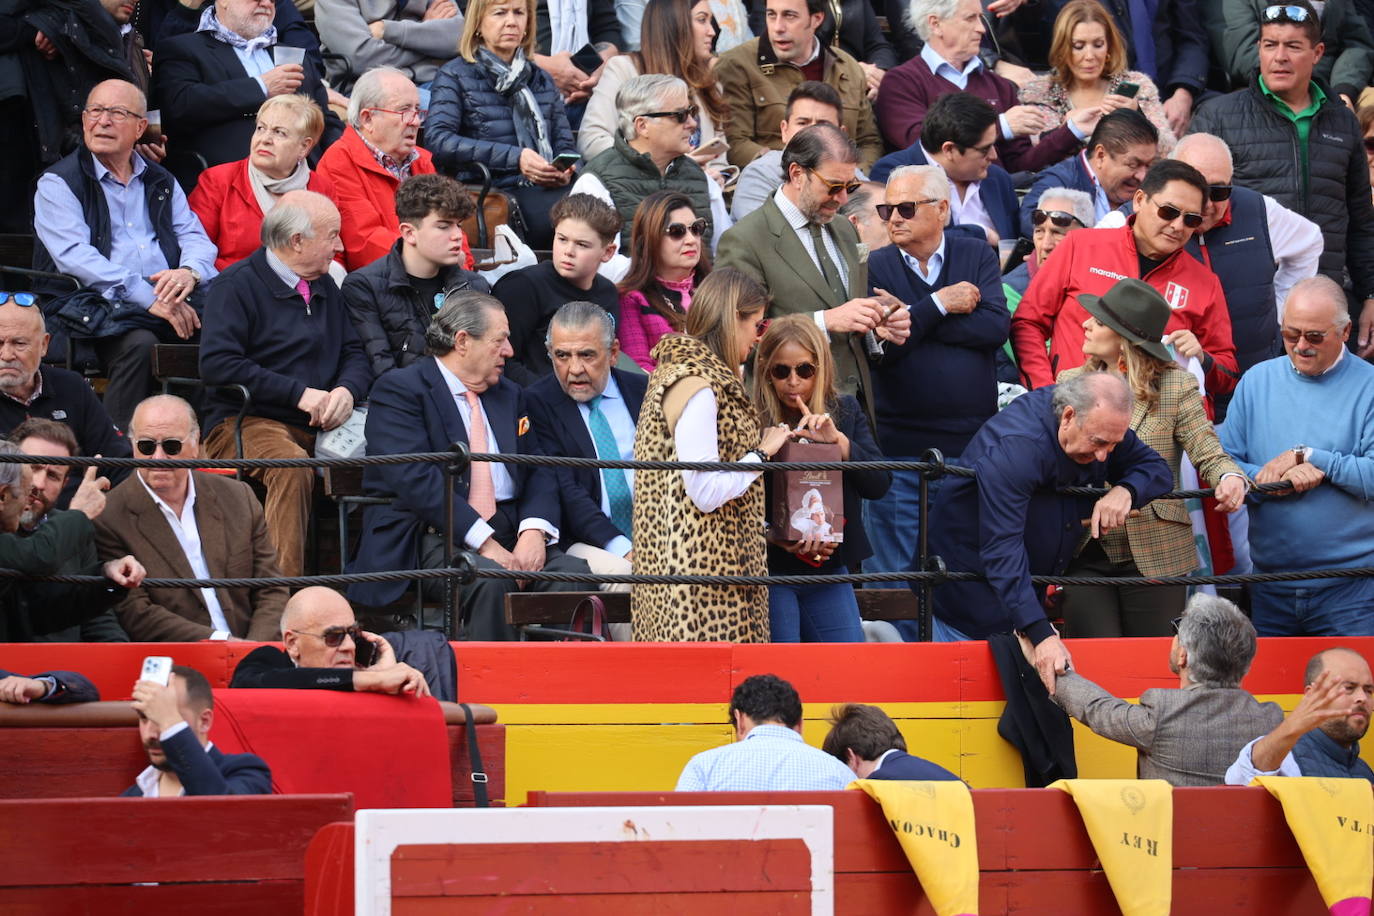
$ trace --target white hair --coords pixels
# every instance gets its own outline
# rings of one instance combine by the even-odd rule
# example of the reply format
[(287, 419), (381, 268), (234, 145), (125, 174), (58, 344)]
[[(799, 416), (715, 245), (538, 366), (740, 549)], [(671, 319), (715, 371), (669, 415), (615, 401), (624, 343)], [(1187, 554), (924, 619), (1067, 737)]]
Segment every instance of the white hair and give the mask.
[(1040, 196), (1036, 206), (1043, 209), (1043, 202), (1048, 199), (1062, 200), (1068, 202), (1072, 213), (1085, 228), (1092, 228), (1095, 223), (1095, 207), (1093, 201), (1088, 194), (1082, 191), (1061, 187), (1046, 189)]
[(643, 74), (627, 80), (617, 92), (615, 102), (618, 114), (618, 127), (621, 135), (627, 142), (636, 138), (635, 119), (662, 108), (666, 99), (677, 91), (688, 96), (690, 105), (690, 94), (687, 84), (680, 78), (665, 74)]
[(409, 83), (413, 83), (409, 76), (397, 68), (384, 66), (373, 68), (367, 71), (356, 81), (350, 97), (347, 112), (347, 120), (356, 130), (360, 129), (360, 118), (363, 110), (380, 107), (385, 104), (386, 92), (384, 77), (394, 75)]
[(889, 186), (894, 180), (908, 177), (920, 179), (924, 194), (936, 200), (949, 202), (951, 191), (950, 183), (943, 169), (938, 166), (928, 165), (905, 165), (895, 169), (889, 174), (888, 181)]
[(924, 42), (929, 40), (930, 34), (928, 18), (933, 16), (938, 20), (946, 20), (952, 18), (961, 0), (911, 0), (907, 12), (908, 22), (920, 39)]

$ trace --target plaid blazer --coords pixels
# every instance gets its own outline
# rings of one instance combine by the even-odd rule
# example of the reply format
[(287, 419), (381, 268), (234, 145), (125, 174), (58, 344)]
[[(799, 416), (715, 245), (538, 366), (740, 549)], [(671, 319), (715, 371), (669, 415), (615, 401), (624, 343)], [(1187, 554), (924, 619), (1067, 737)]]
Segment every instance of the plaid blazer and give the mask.
[[(1235, 461), (1226, 454), (1207, 415), (1195, 376), (1176, 365), (1170, 365), (1159, 378), (1159, 397), (1153, 405), (1137, 400), (1134, 405), (1130, 425), (1142, 442), (1156, 450), (1171, 468), (1176, 490), (1180, 485), (1181, 454), (1186, 452), (1205, 485), (1215, 485), (1225, 473), (1244, 474)], [(1143, 506), (1138, 517), (1129, 519), (1124, 530), (1110, 531), (1101, 541), (1105, 553), (1114, 562), (1134, 561), (1141, 574), (1151, 576), (1185, 575), (1198, 568), (1197, 555), (1188, 509), (1184, 500), (1160, 499)], [(1061, 383), (1087, 370), (1082, 367), (1060, 373), (1057, 380)]]

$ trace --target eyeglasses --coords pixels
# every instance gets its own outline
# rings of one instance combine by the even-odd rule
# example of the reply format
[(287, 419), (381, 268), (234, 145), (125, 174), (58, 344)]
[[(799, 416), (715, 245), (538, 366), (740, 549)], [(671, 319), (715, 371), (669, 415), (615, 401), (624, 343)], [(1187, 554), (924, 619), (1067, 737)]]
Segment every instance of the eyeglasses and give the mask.
[(383, 112), (395, 114), (401, 119), (402, 123), (411, 124), (418, 126), (424, 123), (428, 113), (427, 109), (417, 108), (405, 108), (397, 110), (376, 107), (363, 110), (378, 112)]
[(707, 221), (703, 218), (699, 218), (690, 224), (674, 223), (668, 225), (664, 231), (665, 235), (674, 240), (682, 240), (689, 231), (694, 237), (699, 238), (705, 234), (707, 227)]
[(880, 219), (885, 222), (889, 221), (894, 210), (904, 219), (912, 219), (920, 206), (937, 203), (937, 199), (921, 199), (923, 200), (903, 202), (896, 204), (877, 204), (875, 209)]
[(130, 119), (142, 119), (144, 115), (122, 107), (93, 106), (82, 109), (82, 115), (92, 122), (98, 122), (107, 116), (115, 123), (122, 123)]
[(981, 146), (965, 147), (961, 147), (962, 151), (975, 153), (983, 157), (987, 157), (996, 145), (996, 140), (987, 144)]
[(38, 299), (35, 294), (24, 292), (10, 292), (0, 291), (0, 304), (10, 301), (17, 305), (24, 307), (32, 307), (38, 305)]
[(765, 318), (756, 322), (755, 325), (756, 336), (761, 336), (766, 330), (771, 320)]
[(810, 379), (816, 375), (817, 367), (808, 361), (792, 366), (780, 363), (773, 364), (769, 370), (772, 377), (780, 381), (785, 380), (795, 373), (798, 378), (804, 380)]
[(1178, 634), (1182, 622), (1184, 618), (1183, 616), (1174, 617), (1170, 622), (1171, 626), (1175, 634)]
[(827, 179), (822, 176), (814, 169), (807, 168), (807, 171), (814, 175), (825, 185), (827, 195), (831, 197), (837, 196), (842, 191), (848, 194), (852, 194), (858, 191), (863, 184), (855, 179), (847, 182), (834, 182)]
[(1280, 22), (1303, 23), (1307, 22), (1311, 14), (1309, 10), (1303, 7), (1294, 5), (1272, 5), (1266, 7), (1262, 13), (1262, 22)]
[(1300, 339), (1314, 345), (1321, 345), (1334, 328), (1320, 331), (1304, 331), (1283, 326), (1281, 333), (1284, 339), (1291, 343), (1297, 343)]
[(1085, 225), (1073, 214), (1057, 210), (1051, 210), (1033, 209), (1031, 216), (1032, 226), (1040, 226), (1048, 219), (1055, 228), (1068, 229), (1075, 221), (1081, 226)]
[(1363, 140), (1364, 147), (1367, 152), (1374, 153), (1374, 137), (1365, 137)]
[[(1201, 213), (1185, 212), (1171, 204), (1156, 205), (1158, 217), (1166, 222), (1172, 222), (1181, 218), (1186, 227), (1194, 229), (1198, 228), (1203, 222), (1203, 217)], [(1152, 203), (1154, 199), (1150, 198)]]
[(1208, 199), (1212, 202), (1217, 203), (1227, 201), (1232, 196), (1233, 188), (1231, 185), (1208, 185)]
[(356, 624), (349, 627), (332, 627), (319, 634), (302, 631), (295, 631), (302, 635), (307, 635), (320, 638), (328, 648), (336, 648), (341, 645), (345, 637), (350, 637), (356, 645), (361, 642), (363, 630)]
[(135, 441), (135, 446), (138, 452), (145, 456), (153, 456), (160, 444), (166, 456), (173, 457), (179, 454), (183, 447), (183, 439), (171, 438), (159, 440), (147, 438), (142, 438)]
[(688, 119), (697, 120), (699, 115), (699, 106), (695, 105), (691, 105), (684, 108), (671, 111), (652, 112), (641, 115), (642, 117), (657, 118), (663, 117), (672, 118), (680, 124), (685, 124)]

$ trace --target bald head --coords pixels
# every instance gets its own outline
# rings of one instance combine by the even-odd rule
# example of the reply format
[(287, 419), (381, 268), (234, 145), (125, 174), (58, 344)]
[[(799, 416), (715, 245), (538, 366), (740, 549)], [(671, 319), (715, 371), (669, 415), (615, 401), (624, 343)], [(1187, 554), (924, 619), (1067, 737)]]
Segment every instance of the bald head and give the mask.
[(1367, 661), (1361, 654), (1345, 647), (1336, 647), (1320, 652), (1309, 661), (1304, 677), (1306, 690), (1313, 690), (1318, 680), (1325, 674), (1328, 682), (1316, 688), (1323, 691), (1335, 688), (1346, 713), (1328, 719), (1320, 725), (1320, 729), (1337, 744), (1349, 748), (1367, 734), (1374, 695), (1374, 676)]
[[(284, 645), (287, 653), (298, 667), (315, 668), (354, 668), (356, 644), (350, 631), (356, 631), (356, 621), (351, 605), (341, 593), (325, 587), (309, 587), (298, 592), (289, 599), (284, 609), (281, 624)], [(332, 647), (327, 643), (338, 638), (338, 644)]]
[(0, 306), (0, 391), (25, 400), (33, 393), (41, 360), (47, 351), (49, 336), (46, 332), (42, 313), (38, 306), (19, 306), (12, 297)]
[(1232, 184), (1234, 168), (1231, 151), (1224, 141), (1212, 134), (1198, 133), (1188, 135), (1177, 144), (1171, 158), (1186, 163), (1194, 168), (1203, 176), (1209, 187), (1209, 194), (1204, 198), (1203, 219), (1199, 232), (1204, 233), (1209, 231), (1228, 215), (1230, 205), (1229, 194), (1225, 200), (1213, 200), (1211, 189), (1228, 187)]

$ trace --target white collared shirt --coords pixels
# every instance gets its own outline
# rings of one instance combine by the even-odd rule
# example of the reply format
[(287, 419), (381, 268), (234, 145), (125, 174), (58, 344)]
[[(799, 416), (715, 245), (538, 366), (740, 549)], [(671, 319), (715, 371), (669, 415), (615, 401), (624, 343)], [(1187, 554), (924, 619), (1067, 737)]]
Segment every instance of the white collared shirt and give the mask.
[(1092, 182), (1094, 190), (1094, 203), (1095, 219), (1100, 222), (1113, 208), (1095, 172), (1089, 163), (1086, 151), (1081, 151), (1079, 155), (1082, 163)]
[[(931, 301), (943, 317), (948, 314), (946, 309), (938, 297), (934, 288), (942, 269), (946, 246), (946, 239), (942, 231), (940, 245), (927, 261), (927, 267), (923, 270), (918, 259), (904, 250), (898, 249), (905, 264), (928, 286), (932, 287)], [(907, 308), (911, 309), (912, 303), (907, 303)]]
[[(161, 771), (150, 765), (143, 770), (136, 778), (135, 782), (142, 792), (144, 797), (151, 798), (160, 797), (160, 783)], [(159, 741), (164, 742), (189, 727), (188, 723), (183, 721), (170, 726), (159, 735)], [(206, 752), (213, 748), (213, 743), (209, 742), (204, 746)], [(178, 795), (182, 796), (186, 795), (184, 785)]]
[[(606, 388), (601, 392), (598, 408), (605, 417), (615, 439), (620, 460), (633, 460), (634, 441), (636, 433), (636, 425), (633, 417), (613, 375), (608, 377)], [(602, 547), (607, 551), (623, 557), (632, 547), (631, 541), (623, 535), (618, 535)], [(590, 423), (590, 404), (586, 402), (576, 402), (580, 415), (595, 448), (596, 437)], [(604, 483), (601, 487), (600, 509), (605, 516), (611, 517), (610, 496)], [(634, 493), (634, 471), (626, 468), (623, 472), (631, 493)]]
[[(792, 228), (820, 274), (824, 277), (808, 226), (810, 221), (785, 194), (783, 185), (774, 193), (773, 199), (790, 227)], [(835, 238), (827, 225), (821, 235), (822, 239), (831, 258), (840, 274), (841, 283), (847, 290), (850, 286), (846, 261), (839, 253)], [(813, 311), (813, 319), (828, 341), (829, 334), (824, 321), (824, 310)]]
[[(204, 556), (194, 510), (196, 495), (194, 475), (188, 472), (186, 498), (183, 504), (180, 516), (156, 493), (150, 489), (141, 474), (135, 474), (139, 482), (162, 513), (177, 541), (195, 577), (205, 579), (213, 578)], [(216, 592), (211, 588), (200, 588), (200, 592), (210, 618), (213, 631), (210, 639), (225, 640), (231, 632)]]
[[(982, 61), (976, 53), (965, 65), (962, 70), (956, 69), (953, 64), (943, 58), (927, 43), (922, 48), (920, 56), (934, 75), (944, 79), (962, 90), (967, 90), (970, 75), (983, 68)], [(998, 113), (999, 130), (1002, 139), (1013, 140), (1014, 134), (1004, 114)]]
[[(467, 433), (471, 436), (471, 411), (466, 398), (467, 386), (436, 357), (435, 363), (453, 398)], [(516, 499), (515, 484), (506, 465), (501, 462), (489, 462), (489, 466), (494, 490), (495, 499), (498, 503)], [(471, 549), (477, 550), (495, 531), (484, 519), (478, 518), (465, 534), (464, 541)], [(521, 519), (518, 530), (522, 532), (530, 528), (536, 528), (546, 533), (548, 541), (557, 541), (559, 530), (546, 520), (537, 518)], [(486, 434), (488, 453), (501, 454), (501, 448), (495, 432), (479, 395), (478, 404)]]
[[(980, 193), (981, 181), (971, 181), (966, 183), (964, 194), (962, 198), (954, 181), (950, 178), (950, 188), (951, 194), (949, 199), (951, 219), (952, 224), (972, 224), (996, 231), (990, 214), (982, 203)], [(929, 164), (940, 167), (943, 172), (943, 167), (930, 151), (922, 148), (922, 152)]]

